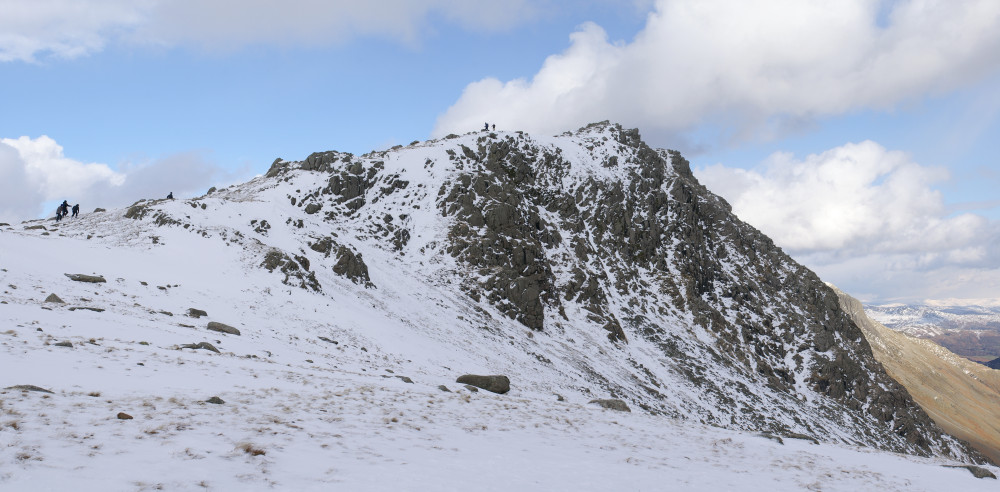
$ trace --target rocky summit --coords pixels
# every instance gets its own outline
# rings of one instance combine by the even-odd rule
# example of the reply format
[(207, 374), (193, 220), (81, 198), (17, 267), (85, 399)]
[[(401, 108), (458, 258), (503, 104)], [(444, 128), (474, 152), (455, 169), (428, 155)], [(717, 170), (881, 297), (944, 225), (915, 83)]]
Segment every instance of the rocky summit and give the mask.
[[(637, 131), (604, 122), (553, 137), (514, 132), (479, 132), (410, 144), (359, 156), (333, 151), (315, 153), (300, 161), (276, 160), (264, 176), (189, 200), (143, 200), (124, 210), (91, 214), (62, 225), (54, 235), (134, 250), (187, 251), (194, 262), (200, 251), (228, 251), (237, 263), (218, 266), (218, 276), (239, 275), (242, 297), (225, 295), (177, 278), (156, 295), (181, 295), (192, 287), (207, 296), (201, 307), (240, 329), (232, 335), (213, 333), (211, 340), (245, 344), (281, 339), (259, 355), (277, 358), (310, 337), (309, 350), (344, 351), (344, 344), (364, 349), (360, 360), (383, 362), (434, 388), (468, 372), (507, 376), (510, 391), (496, 397), (565, 398), (570, 401), (616, 400), (632, 411), (725, 428), (975, 462), (983, 458), (967, 444), (944, 433), (877, 362), (861, 330), (839, 304), (837, 295), (810, 270), (793, 261), (760, 232), (737, 219), (726, 202), (699, 184), (679, 152), (648, 147)], [(337, 359), (309, 355), (310, 370), (334, 369)], [(193, 294), (187, 304), (171, 308), (181, 313), (199, 298)], [(239, 297), (240, 309), (218, 307)], [(145, 313), (170, 307), (144, 306)]]

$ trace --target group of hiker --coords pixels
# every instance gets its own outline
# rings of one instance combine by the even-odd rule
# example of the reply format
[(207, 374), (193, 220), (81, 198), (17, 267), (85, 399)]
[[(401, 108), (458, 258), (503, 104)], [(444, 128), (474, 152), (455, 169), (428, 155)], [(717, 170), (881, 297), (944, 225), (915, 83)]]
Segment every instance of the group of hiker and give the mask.
[[(491, 125), (487, 122), (488, 123), (484, 123), (484, 127), (483, 131), (490, 131), (490, 127)], [(496, 130), (496, 126), (495, 124), (496, 123), (492, 124), (492, 130), (494, 131)]]
[(72, 217), (77, 217), (79, 213), (79, 204), (74, 204), (71, 209), (66, 199), (57, 207), (56, 217), (56, 221), (59, 222), (68, 215), (70, 215), (70, 209), (72, 212)]
[[(80, 205), (76, 204), (71, 207), (65, 199), (57, 208), (55, 221), (60, 222), (64, 218), (71, 214), (74, 219), (79, 215)], [(173, 200), (174, 199), (172, 191), (167, 195), (167, 199)]]

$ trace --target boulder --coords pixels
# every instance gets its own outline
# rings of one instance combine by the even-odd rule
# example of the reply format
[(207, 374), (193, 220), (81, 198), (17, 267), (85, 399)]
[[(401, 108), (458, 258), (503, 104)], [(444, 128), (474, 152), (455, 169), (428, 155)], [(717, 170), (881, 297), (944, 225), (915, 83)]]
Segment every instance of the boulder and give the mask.
[(208, 323), (207, 328), (208, 330), (213, 331), (230, 334), (236, 335), (240, 335), (240, 331), (236, 328), (225, 324), (213, 321)]
[(119, 412), (117, 415), (117, 419), (124, 420), (130, 420), (134, 418), (132, 416), (128, 414), (123, 412)]
[(63, 342), (58, 342), (54, 344), (54, 346), (61, 347), (73, 348), (73, 344), (71, 342), (67, 341), (61, 341)]
[(205, 401), (208, 403), (215, 404), (223, 404), (226, 402), (217, 396), (214, 396)]
[(502, 375), (473, 375), (467, 374), (459, 377), (456, 382), (473, 386), (499, 394), (504, 394), (508, 392), (510, 388), (509, 377)]
[(107, 281), (101, 276), (97, 275), (75, 274), (63, 274), (74, 281), (90, 283), (104, 283)]
[(990, 478), (996, 480), (997, 478), (994, 474), (987, 469), (978, 466), (972, 465), (944, 465), (945, 467), (954, 468), (964, 468), (968, 470), (972, 473), (975, 478), (983, 479), (984, 478)]
[(207, 316), (207, 312), (206, 311), (194, 308), (189, 308), (187, 312), (187, 316), (195, 318), (199, 318), (203, 316)]
[(632, 412), (628, 406), (624, 401), (617, 399), (594, 399), (588, 403), (596, 404), (606, 409), (608, 409), (625, 412)]
[(55, 294), (51, 293), (44, 301), (46, 303), (52, 303), (65, 304), (65, 302)]

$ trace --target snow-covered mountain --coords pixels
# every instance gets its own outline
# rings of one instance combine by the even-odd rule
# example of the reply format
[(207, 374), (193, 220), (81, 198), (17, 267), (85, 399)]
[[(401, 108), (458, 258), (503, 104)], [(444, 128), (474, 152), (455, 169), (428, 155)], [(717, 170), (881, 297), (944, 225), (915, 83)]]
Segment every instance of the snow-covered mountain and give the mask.
[(932, 305), (909, 305), (901, 304), (865, 305), (865, 311), (874, 320), (892, 329), (915, 337), (931, 339), (957, 354), (980, 362), (984, 362), (1000, 357), (1000, 306), (990, 305), (944, 304), (939, 303)]
[[(276, 160), (265, 176), (190, 200), (144, 200), (126, 209), (97, 212), (58, 224), (38, 221), (5, 227), (0, 238), (2, 277), (0, 399), (0, 458), (15, 471), (0, 471), (0, 484), (22, 485), (49, 471), (57, 482), (88, 466), (96, 481), (109, 469), (121, 469), (129, 484), (194, 487), (202, 476), (226, 485), (211, 469), (284, 488), (309, 487), (339, 478), (363, 486), (364, 471), (393, 462), (476, 465), (441, 449), (457, 449), (518, 466), (570, 463), (579, 450), (661, 471), (691, 467), (657, 445), (688, 447), (702, 463), (695, 476), (715, 475), (711, 452), (730, 457), (751, 473), (760, 465), (729, 446), (784, 460), (799, 452), (775, 443), (797, 437), (824, 443), (816, 459), (834, 456), (853, 462), (857, 447), (969, 463), (983, 459), (965, 443), (942, 432), (877, 362), (861, 331), (840, 307), (835, 293), (756, 230), (735, 218), (726, 203), (700, 185), (679, 153), (649, 148), (636, 131), (603, 122), (553, 138), (509, 132), (457, 135), (361, 156), (325, 151), (296, 162)], [(511, 390), (505, 395), (474, 393), (454, 380), (464, 373), (507, 375)], [(586, 405), (594, 399), (619, 399), (634, 411), (624, 415)], [(798, 471), (757, 472), (761, 478), (789, 477), (800, 487), (811, 486)], [(496, 458), (484, 436), (501, 450), (527, 453), (527, 462)], [(928, 482), (954, 483), (957, 471), (922, 471)], [(167, 468), (183, 463), (202, 473), (164, 479)], [(706, 486), (734, 486), (740, 479), (714, 476)], [(441, 470), (420, 470), (407, 476), (441, 480)], [(570, 483), (589, 475), (563, 470)], [(543, 470), (533, 470), (534, 484), (545, 483)], [(879, 485), (869, 476), (847, 484)], [(373, 479), (368, 488), (388, 488), (388, 482)], [(596, 441), (581, 438), (581, 432), (604, 436)], [(114, 419), (120, 410), (136, 421)], [(212, 395), (226, 403), (204, 403)]]

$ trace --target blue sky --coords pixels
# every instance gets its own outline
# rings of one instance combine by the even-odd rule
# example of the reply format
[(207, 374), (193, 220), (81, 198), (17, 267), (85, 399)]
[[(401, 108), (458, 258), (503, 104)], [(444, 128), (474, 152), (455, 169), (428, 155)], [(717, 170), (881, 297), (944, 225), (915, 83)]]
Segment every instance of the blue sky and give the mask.
[(487, 119), (502, 128), (557, 133), (606, 118), (639, 129), (649, 144), (684, 151), (703, 183), (730, 201), (738, 215), (773, 237), (786, 251), (853, 295), (872, 301), (939, 299), (1000, 299), (1000, 6), (994, 0), (918, 1), (708, 0), (563, 1), (387, 0), (379, 3), (248, 0), (235, 11), (225, 0), (4, 0), (0, 26), (0, 222), (41, 217), (61, 198), (82, 203), (83, 209), (126, 205), (140, 198), (174, 193), (179, 197), (200, 195), (210, 186), (238, 182), (265, 171), (274, 158), (300, 159), (312, 152), (333, 149), (357, 153), (477, 128)]

